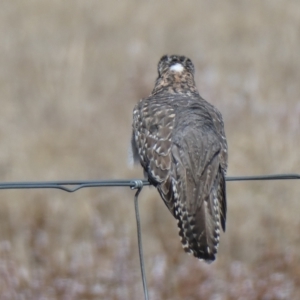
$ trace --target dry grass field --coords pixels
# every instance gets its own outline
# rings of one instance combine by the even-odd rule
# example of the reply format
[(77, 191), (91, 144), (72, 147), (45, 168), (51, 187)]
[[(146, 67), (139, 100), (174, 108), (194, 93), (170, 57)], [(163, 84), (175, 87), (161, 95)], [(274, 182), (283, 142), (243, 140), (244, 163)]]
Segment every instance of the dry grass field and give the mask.
[[(229, 147), (229, 176), (300, 172), (300, 0), (204, 1), (140, 1), (2, 0), (0, 6), (0, 181), (18, 181), (80, 179), (126, 179), (143, 177), (140, 167), (130, 169), (126, 163), (131, 130), (132, 108), (137, 101), (150, 93), (157, 75), (156, 66), (162, 54), (182, 54), (191, 58), (196, 68), (196, 81), (201, 95), (220, 109), (224, 118)], [(57, 190), (0, 190), (0, 299), (67, 300), (88, 299), (143, 299), (138, 256), (132, 191), (128, 188), (90, 188), (70, 194)], [(248, 300), (300, 299), (300, 181), (291, 180), (267, 182), (229, 182), (227, 186), (228, 208), (227, 232), (222, 235), (217, 261), (208, 265), (184, 253), (180, 244), (175, 222), (154, 188), (143, 188), (140, 201), (146, 269), (151, 300), (161, 299)]]

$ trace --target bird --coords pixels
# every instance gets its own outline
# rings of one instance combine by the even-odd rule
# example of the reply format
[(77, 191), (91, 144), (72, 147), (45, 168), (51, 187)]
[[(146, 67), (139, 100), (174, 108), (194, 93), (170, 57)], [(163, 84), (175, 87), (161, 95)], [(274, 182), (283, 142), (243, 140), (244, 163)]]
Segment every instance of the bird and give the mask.
[(132, 128), (131, 147), (134, 162), (141, 164), (145, 175), (151, 185), (155, 186), (168, 209), (177, 221), (181, 242), (184, 250), (199, 259), (209, 263), (215, 260), (219, 244), (221, 227), (225, 233), (226, 213), (227, 209), (226, 196), (226, 184), (225, 179), (228, 162), (228, 150), (222, 115), (214, 106), (201, 97), (195, 83), (195, 66), (189, 58), (179, 55), (163, 55), (158, 64), (158, 75), (152, 93), (147, 97), (140, 100), (134, 107)]

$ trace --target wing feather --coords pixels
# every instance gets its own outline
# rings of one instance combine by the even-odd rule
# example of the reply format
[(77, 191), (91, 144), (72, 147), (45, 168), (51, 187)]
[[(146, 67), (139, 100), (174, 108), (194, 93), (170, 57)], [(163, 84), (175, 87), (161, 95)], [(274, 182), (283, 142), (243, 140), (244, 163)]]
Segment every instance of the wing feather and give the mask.
[[(146, 98), (135, 106), (134, 112), (133, 133), (133, 140), (136, 144), (132, 146), (136, 148), (140, 158), (141, 163), (145, 170), (151, 183), (152, 183), (156, 186), (168, 180), (170, 174), (171, 164), (171, 137), (175, 122), (175, 116), (173, 108), (168, 105), (157, 105), (154, 100), (150, 105)], [(169, 188), (170, 181), (166, 183)], [(165, 187), (163, 191), (167, 191)]]

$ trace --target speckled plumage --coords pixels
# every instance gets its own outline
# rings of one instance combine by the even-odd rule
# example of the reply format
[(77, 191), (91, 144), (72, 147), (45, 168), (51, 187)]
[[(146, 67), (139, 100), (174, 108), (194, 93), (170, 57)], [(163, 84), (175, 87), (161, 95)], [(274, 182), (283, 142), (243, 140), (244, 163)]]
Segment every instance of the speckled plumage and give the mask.
[(132, 152), (135, 161), (140, 162), (149, 180), (158, 190), (164, 202), (177, 221), (182, 244), (186, 252), (192, 253), (195, 257), (209, 261), (214, 261), (219, 243), (220, 227), (225, 231), (226, 213), (226, 199), (225, 176), (227, 168), (227, 145), (222, 117), (219, 111), (200, 96), (194, 83), (194, 66), (190, 59), (183, 56), (174, 55), (170, 56), (164, 55), (158, 63), (158, 77), (153, 90), (150, 96), (139, 101), (133, 112)]

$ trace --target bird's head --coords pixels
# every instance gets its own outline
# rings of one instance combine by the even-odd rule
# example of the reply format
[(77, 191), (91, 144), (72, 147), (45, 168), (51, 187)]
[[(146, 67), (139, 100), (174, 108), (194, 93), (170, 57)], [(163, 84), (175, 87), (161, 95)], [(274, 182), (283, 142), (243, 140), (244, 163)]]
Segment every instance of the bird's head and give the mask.
[(158, 77), (156, 81), (154, 89), (152, 92), (152, 94), (160, 93), (185, 94), (185, 95), (198, 94), (197, 88), (196, 88), (194, 80), (194, 66), (191, 60), (185, 56), (173, 55), (164, 55), (160, 60), (158, 64)]
[(194, 75), (194, 66), (191, 60), (188, 58), (184, 56), (174, 55), (164, 55), (160, 60), (158, 64), (158, 69), (159, 77), (161, 77), (167, 72), (178, 73), (187, 72), (193, 75)]

